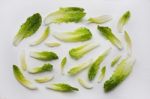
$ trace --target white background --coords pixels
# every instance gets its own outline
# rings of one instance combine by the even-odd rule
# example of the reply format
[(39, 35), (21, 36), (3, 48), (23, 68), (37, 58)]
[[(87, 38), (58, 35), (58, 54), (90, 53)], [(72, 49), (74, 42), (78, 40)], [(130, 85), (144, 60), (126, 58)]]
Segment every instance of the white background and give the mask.
[[(0, 0), (0, 96), (9, 99), (71, 99), (132, 99), (150, 99), (150, 57), (150, 10), (150, 0)], [(43, 18), (49, 13), (56, 10), (60, 7), (65, 7), (68, 6), (76, 6), (83, 7), (87, 13), (86, 17), (83, 19), (86, 19), (91, 16), (97, 16), (105, 14), (112, 15), (114, 20), (102, 25), (112, 27), (115, 34), (123, 40), (123, 34), (117, 33), (116, 25), (119, 17), (121, 15), (126, 11), (130, 9), (132, 16), (128, 24), (125, 28), (129, 33), (132, 39), (133, 43), (133, 52), (136, 59), (136, 63), (134, 67), (133, 71), (129, 77), (120, 85), (116, 89), (109, 93), (104, 93), (103, 88), (103, 81), (100, 85), (96, 83), (97, 78), (93, 83), (94, 87), (92, 90), (87, 90), (81, 87), (76, 80), (77, 77), (61, 76), (59, 67), (60, 61), (63, 56), (68, 56), (68, 62), (65, 71), (67, 71), (72, 65), (81, 63), (91, 58), (94, 58), (109, 46), (113, 46), (108, 42), (102, 37), (100, 35), (96, 29), (96, 25), (86, 25), (86, 23), (81, 24), (72, 24), (52, 25), (51, 28), (53, 32), (60, 32), (68, 30), (68, 31), (80, 26), (86, 26), (90, 28), (94, 36), (92, 40), (99, 42), (101, 46), (98, 48), (92, 51), (87, 55), (78, 61), (71, 59), (67, 53), (69, 49), (75, 46), (79, 45), (79, 43), (63, 43), (62, 41), (62, 46), (55, 48), (49, 48), (42, 44), (36, 47), (29, 47), (29, 45), (35, 38), (40, 36), (40, 34), (44, 29), (44, 25), (42, 25), (38, 32), (33, 36), (25, 40), (17, 47), (12, 47), (12, 41), (14, 36), (18, 30), (20, 26), (25, 20), (29, 16), (37, 12), (41, 14)], [(33, 59), (29, 57), (29, 52), (33, 50), (49, 50), (56, 51), (60, 58), (59, 60), (50, 62), (54, 65), (54, 71), (51, 73), (40, 74), (43, 75), (50, 75), (55, 74), (55, 79), (50, 83), (59, 82), (65, 82), (73, 85), (79, 88), (80, 92), (66, 93), (57, 92), (45, 89), (45, 84), (36, 84), (40, 89), (36, 91), (31, 91), (25, 88), (16, 81), (12, 72), (12, 65), (15, 64), (19, 65), (19, 54), (21, 51), (21, 49), (25, 49), (27, 53), (29, 67), (34, 66), (41, 65), (43, 62)], [(102, 65), (107, 65), (107, 75), (104, 80), (108, 79), (111, 74), (113, 70), (110, 66), (110, 60), (116, 55), (120, 52), (114, 47), (110, 54), (107, 58)], [(34, 80), (34, 78), (41, 75), (31, 75), (25, 72), (25, 74), (29, 79)], [(87, 79), (87, 71), (85, 71), (81, 74), (84, 79)], [(59, 41), (51, 36), (47, 39), (50, 41)], [(125, 53), (125, 50), (120, 53)]]

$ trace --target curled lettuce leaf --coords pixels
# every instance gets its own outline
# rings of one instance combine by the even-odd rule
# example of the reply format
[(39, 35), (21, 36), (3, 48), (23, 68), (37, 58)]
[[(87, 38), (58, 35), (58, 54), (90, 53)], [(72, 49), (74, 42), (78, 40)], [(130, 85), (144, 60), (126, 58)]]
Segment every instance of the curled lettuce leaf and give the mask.
[(83, 8), (75, 7), (63, 7), (65, 8), (60, 8), (60, 9), (52, 13), (51, 13), (45, 18), (44, 23), (47, 25), (53, 23), (61, 23), (66, 22), (64, 23), (71, 22), (78, 22), (84, 17), (86, 13), (85, 13)]

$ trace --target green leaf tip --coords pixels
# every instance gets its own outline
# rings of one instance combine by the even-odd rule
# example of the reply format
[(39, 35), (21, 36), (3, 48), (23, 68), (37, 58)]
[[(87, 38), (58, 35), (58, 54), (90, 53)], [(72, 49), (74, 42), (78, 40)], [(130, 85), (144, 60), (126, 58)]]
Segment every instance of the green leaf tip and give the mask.
[(22, 24), (18, 32), (15, 36), (13, 41), (13, 45), (16, 46), (24, 39), (33, 35), (34, 33), (35, 35), (35, 33), (39, 28), (40, 27), (42, 22), (42, 18), (40, 14), (39, 13), (35, 13), (37, 14), (34, 14), (28, 18), (27, 18), (26, 22)]

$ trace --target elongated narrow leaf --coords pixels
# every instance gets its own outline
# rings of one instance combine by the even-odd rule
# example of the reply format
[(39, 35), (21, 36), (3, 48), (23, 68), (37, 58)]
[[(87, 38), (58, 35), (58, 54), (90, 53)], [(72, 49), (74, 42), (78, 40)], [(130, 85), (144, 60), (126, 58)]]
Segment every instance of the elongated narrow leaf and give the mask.
[(42, 20), (41, 15), (38, 13), (35, 14), (31, 16), (32, 17), (27, 18), (26, 22), (22, 24), (18, 32), (14, 38), (13, 43), (14, 46), (16, 46), (24, 39), (33, 35), (34, 33), (35, 35), (35, 33), (39, 28), (41, 26)]
[(78, 78), (78, 83), (79, 81), (80, 85), (87, 89), (92, 89), (93, 87), (91, 84), (80, 78)]
[(101, 73), (98, 79), (98, 83), (99, 83), (104, 79), (106, 71), (106, 66), (104, 66), (103, 68), (102, 66)]
[(72, 76), (77, 74), (86, 69), (91, 65), (92, 61), (93, 60), (89, 60), (87, 61), (82, 63), (76, 66), (73, 66), (68, 72), (69, 75), (73, 75)]
[(54, 79), (54, 76), (43, 76), (45, 77), (40, 77), (35, 79), (36, 82), (41, 83), (45, 83), (50, 81)]
[(92, 34), (90, 30), (88, 28), (84, 27), (80, 27), (72, 31), (69, 31), (61, 33), (53, 33), (53, 36), (58, 39), (65, 42), (81, 42), (89, 40), (92, 38)]
[(88, 79), (91, 81), (94, 79), (97, 74), (97, 73), (99, 69), (100, 65), (106, 57), (110, 51), (111, 49), (110, 48), (105, 51), (99, 56), (98, 57), (92, 64), (88, 72)]
[(58, 57), (56, 53), (54, 52), (46, 51), (43, 51), (39, 52), (31, 52), (30, 55), (31, 57), (39, 60), (47, 61), (54, 60), (58, 59)]
[(61, 23), (66, 22), (64, 23), (73, 22), (78, 22), (84, 17), (86, 13), (85, 13), (83, 8), (75, 7), (63, 7), (65, 8), (60, 8), (60, 9), (56, 11), (51, 13), (45, 18), (44, 23), (47, 25), (53, 23)]
[(94, 42), (90, 42), (83, 44), (75, 48), (73, 48), (69, 50), (69, 54), (72, 58), (76, 59), (80, 59), (81, 58), (88, 53), (93, 50), (100, 45), (98, 44), (100, 43)]
[(110, 15), (103, 15), (101, 16), (96, 17), (92, 18), (90, 18), (87, 20), (91, 23), (102, 24), (107, 22), (113, 19), (112, 18)]
[(123, 32), (123, 28), (127, 23), (129, 21), (130, 17), (131, 16), (130, 11), (128, 11), (124, 13), (119, 20), (118, 25), (118, 30), (119, 32)]
[(14, 75), (18, 82), (24, 86), (25, 87), (29, 89), (34, 90), (38, 88), (34, 85), (32, 84), (34, 83), (32, 83), (27, 79), (26, 78), (22, 73), (18, 67), (19, 66), (13, 65), (13, 71)]
[(41, 44), (48, 36), (50, 31), (48, 26), (44, 31), (42, 35), (35, 41), (30, 44), (30, 46), (35, 46)]
[(106, 92), (108, 92), (112, 90), (116, 87), (122, 82), (126, 79), (131, 72), (134, 64), (135, 62), (136, 61), (130, 58), (132, 57), (127, 57), (129, 58), (123, 59), (120, 63), (120, 65), (119, 63), (116, 69), (112, 75), (109, 79), (110, 80), (105, 81), (104, 86), (105, 93)]
[(117, 56), (113, 59), (111, 63), (111, 67), (112, 67), (120, 60), (121, 56), (122, 55), (119, 55)]
[(124, 35), (127, 46), (127, 51), (128, 49), (130, 55), (132, 52), (132, 42), (130, 37), (127, 31), (126, 30)]
[(49, 47), (56, 47), (61, 45), (61, 43), (57, 42), (46, 42), (45, 45)]
[(28, 70), (28, 72), (34, 74), (41, 73), (49, 71), (52, 71), (53, 69), (53, 65), (52, 65), (48, 63), (41, 66), (38, 66)]
[(79, 89), (68, 84), (62, 83), (58, 83), (56, 84), (48, 85), (47, 88), (50, 89), (57, 91), (67, 92), (78, 91)]
[(27, 68), (27, 64), (26, 60), (25, 51), (23, 49), (20, 56), (20, 64), (22, 68), (23, 71), (24, 69), (24, 72)]
[(113, 34), (111, 28), (107, 27), (99, 26), (97, 27), (98, 29), (106, 39), (107, 39), (114, 45), (120, 49), (122, 49), (122, 44), (120, 40)]
[(61, 73), (64, 74), (64, 68), (67, 62), (67, 57), (64, 57), (61, 62)]

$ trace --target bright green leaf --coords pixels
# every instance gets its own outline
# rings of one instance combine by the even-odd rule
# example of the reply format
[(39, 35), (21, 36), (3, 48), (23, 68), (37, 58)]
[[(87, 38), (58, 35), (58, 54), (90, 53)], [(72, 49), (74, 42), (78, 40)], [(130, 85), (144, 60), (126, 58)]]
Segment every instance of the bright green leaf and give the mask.
[(98, 72), (100, 65), (106, 57), (110, 51), (111, 49), (110, 48), (105, 51), (99, 56), (97, 58), (92, 64), (89, 70), (88, 75), (88, 79), (91, 81), (95, 78)]
[(109, 80), (105, 81), (104, 86), (105, 93), (106, 92), (108, 92), (112, 90), (116, 87), (122, 82), (126, 79), (131, 72), (134, 64), (135, 62), (135, 60), (134, 60), (129, 57), (125, 59), (123, 59), (120, 63), (120, 65), (119, 63), (116, 69), (112, 75)]
[(41, 26), (42, 20), (41, 15), (38, 13), (37, 13), (33, 15), (27, 19), (25, 23), (22, 24), (18, 32), (14, 38), (13, 43), (14, 46), (16, 46), (24, 39), (33, 35), (34, 33), (35, 35), (35, 33), (39, 28)]
[(106, 71), (106, 66), (104, 66), (103, 68), (102, 66), (101, 73), (98, 79), (98, 83), (99, 83), (104, 79)]
[(56, 53), (48, 51), (43, 51), (41, 52), (31, 52), (30, 55), (32, 57), (39, 60), (47, 61), (54, 60), (58, 59), (58, 57)]
[(63, 7), (65, 8), (60, 8), (60, 9), (52, 13), (51, 13), (45, 18), (44, 23), (47, 25), (53, 23), (61, 23), (66, 22), (64, 23), (71, 22), (78, 22), (84, 17), (86, 13), (85, 13), (83, 8), (75, 7)]
[(65, 66), (67, 62), (67, 57), (64, 57), (61, 62), (61, 73), (64, 74), (64, 72), (63, 71)]
[(47, 72), (48, 71), (52, 71), (53, 69), (53, 65), (52, 65), (48, 63), (41, 66), (38, 66), (28, 70), (28, 72), (33, 74)]
[(80, 59), (81, 58), (86, 54), (91, 51), (95, 48), (99, 46), (99, 43), (95, 42), (90, 42), (83, 44), (75, 48), (73, 48), (69, 50), (69, 54), (72, 58), (76, 59)]
[(13, 65), (13, 71), (14, 75), (18, 82), (24, 86), (25, 87), (29, 89), (34, 90), (38, 88), (34, 85), (27, 79), (25, 77), (22, 73), (18, 67), (19, 66)]
[(62, 83), (58, 83), (56, 84), (48, 85), (47, 88), (50, 89), (57, 91), (67, 92), (78, 91), (78, 88), (76, 88), (68, 84)]
[(111, 28), (107, 27), (99, 26), (97, 27), (98, 29), (105, 38), (107, 39), (114, 45), (120, 49), (122, 49), (122, 44), (120, 40), (113, 34)]
[(53, 36), (58, 39), (65, 42), (79, 42), (86, 41), (92, 38), (92, 34), (90, 30), (88, 28), (84, 27), (80, 27), (72, 31), (60, 33), (54, 33)]
[(115, 57), (111, 63), (111, 67), (112, 67), (120, 60), (121, 56), (122, 55), (119, 55)]

